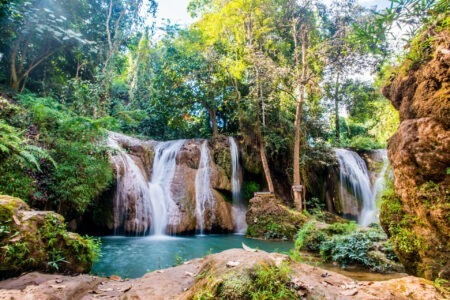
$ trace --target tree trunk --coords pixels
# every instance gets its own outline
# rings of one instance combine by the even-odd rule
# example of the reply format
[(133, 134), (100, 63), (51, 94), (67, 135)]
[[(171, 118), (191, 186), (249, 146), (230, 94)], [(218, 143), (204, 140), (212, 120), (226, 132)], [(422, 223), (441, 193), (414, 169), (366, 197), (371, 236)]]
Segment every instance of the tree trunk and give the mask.
[(297, 103), (295, 121), (294, 125), (295, 129), (294, 134), (294, 145), (293, 168), (293, 193), (295, 205), (298, 211), (303, 211), (302, 191), (300, 188), (301, 184), (300, 161), (300, 148), (301, 134), (300, 127), (304, 97), (306, 80), (306, 68), (307, 60), (306, 62), (307, 48), (307, 32), (301, 32), (301, 56), (302, 60), (301, 65), (301, 73), (299, 73), (298, 68), (300, 65), (300, 60), (298, 51), (297, 28), (298, 19), (294, 19), (292, 24), (295, 52), (295, 58), (297, 69), (298, 92), (299, 94)]
[(257, 134), (259, 142), (259, 144), (260, 156), (265, 176), (269, 192), (274, 193), (274, 188), (269, 166), (265, 151), (264, 140), (264, 138), (261, 132), (261, 129), (259, 125), (257, 125)]
[(340, 144), (340, 133), (339, 114), (339, 92), (340, 76), (340, 72), (337, 72), (337, 76), (336, 79), (334, 96), (335, 112), (335, 124), (336, 134), (335, 132), (337, 143)]
[(216, 116), (216, 110), (212, 109), (208, 109), (208, 110), (210, 117), (212, 126), (213, 136), (213, 137), (217, 137), (219, 134), (217, 123)]
[[(293, 186), (300, 186), (301, 182), (300, 173), (300, 123), (302, 112), (303, 95), (303, 91), (300, 89), (299, 99), (297, 104), (295, 122), (294, 145), (293, 169)], [(300, 190), (296, 188), (297, 189), (293, 189), (294, 201), (296, 208), (300, 211), (302, 211), (302, 199), (301, 195), (302, 195)]]
[(16, 91), (18, 91), (20, 82), (19, 81), (17, 73), (16, 65), (16, 61), (20, 43), (21, 38), (19, 37), (16, 41), (15, 45), (12, 51), (10, 61), (10, 83), (12, 88)]
[[(260, 115), (261, 112), (259, 108), (259, 103), (255, 106), (257, 107), (256, 117), (257, 119), (255, 127), (258, 140), (259, 144), (260, 156), (265, 176), (269, 192), (274, 193), (274, 188), (269, 166), (267, 158), (265, 151), (265, 145), (264, 138), (262, 133)], [(258, 103), (262, 101), (263, 95), (259, 74), (259, 70), (258, 68), (255, 69), (256, 75)]]

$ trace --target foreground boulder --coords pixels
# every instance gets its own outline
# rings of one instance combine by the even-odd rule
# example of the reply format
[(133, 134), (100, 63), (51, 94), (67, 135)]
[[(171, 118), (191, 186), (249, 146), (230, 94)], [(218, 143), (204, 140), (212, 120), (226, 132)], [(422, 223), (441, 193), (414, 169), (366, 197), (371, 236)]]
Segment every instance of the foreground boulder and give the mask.
[(25, 271), (37, 270), (47, 272), (80, 273), (89, 272), (98, 249), (95, 241), (83, 238), (77, 234), (66, 231), (63, 217), (53, 212), (35, 211), (30, 209), (26, 203), (20, 199), (12, 197), (0, 195), (0, 278), (9, 277)]
[[(401, 125), (388, 144), (388, 153), (395, 176), (395, 192), (385, 196), (380, 217), (382, 226), (391, 238), (395, 251), (409, 273), (430, 279), (441, 278), (450, 281), (450, 198), (450, 117), (450, 50), (448, 42), (450, 35), (449, 26), (438, 22), (437, 26), (432, 26), (412, 43), (411, 51), (420, 53), (421, 59), (415, 61), (409, 58), (399, 68), (398, 72), (384, 88), (383, 93), (400, 113)], [(430, 46), (424, 47), (428, 42)]]
[(444, 299), (429, 281), (411, 276), (379, 282), (357, 281), (345, 276), (319, 268), (291, 261), (286, 255), (272, 254), (262, 251), (246, 251), (238, 249), (232, 249), (223, 252), (187, 262), (181, 266), (149, 273), (141, 278), (130, 280), (123, 280), (115, 276), (106, 278), (84, 275), (74, 277), (58, 275), (46, 275), (38, 273), (30, 273), (18, 278), (0, 282), (0, 299), (151, 299), (292, 299), (431, 299)]

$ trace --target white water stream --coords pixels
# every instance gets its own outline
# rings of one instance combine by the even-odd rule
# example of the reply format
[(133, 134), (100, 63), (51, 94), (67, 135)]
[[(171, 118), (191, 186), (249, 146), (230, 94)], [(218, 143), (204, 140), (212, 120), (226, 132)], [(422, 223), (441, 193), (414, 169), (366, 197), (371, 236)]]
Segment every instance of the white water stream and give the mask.
[[(205, 222), (205, 215), (207, 210), (212, 211), (214, 204), (215, 199), (212, 194), (210, 186), (210, 152), (208, 146), (208, 141), (203, 141), (201, 148), (201, 155), (199, 164), (195, 180), (196, 202), (196, 225), (200, 232), (200, 234), (204, 234)], [(211, 213), (211, 219), (213, 216)]]
[[(176, 157), (186, 140), (180, 140), (155, 143), (153, 165), (150, 170), (145, 170), (150, 166), (144, 166), (139, 157), (135, 157), (122, 148), (119, 142), (120, 138), (112, 132), (108, 139), (108, 146), (115, 150), (111, 157), (115, 165), (117, 177), (116, 192), (114, 198), (114, 234), (151, 234), (157, 236), (169, 234), (168, 230), (173, 226), (179, 224), (180, 210), (173, 198), (171, 189), (177, 166)], [(207, 140), (201, 142), (199, 163), (195, 178), (195, 206), (196, 228), (202, 235), (207, 227), (214, 222), (215, 199), (211, 187), (211, 156)], [(233, 201), (232, 210), (235, 233), (245, 233), (247, 226), (245, 218), (246, 209), (241, 196), (241, 181), (242, 173), (239, 163), (239, 153), (234, 138), (229, 138), (232, 166), (232, 176), (231, 180)]]
[(239, 153), (238, 148), (235, 141), (233, 137), (229, 137), (231, 159), (232, 161), (232, 196), (233, 204), (232, 209), (235, 228), (235, 233), (245, 234), (247, 228), (246, 217), (246, 208), (241, 195), (241, 181), (242, 173), (240, 168), (239, 159)]
[[(384, 187), (384, 178), (388, 165), (387, 155), (385, 150), (378, 150), (376, 154), (382, 156), (383, 164), (382, 168), (375, 181), (373, 188), (371, 185), (369, 174), (366, 164), (358, 154), (352, 151), (344, 149), (335, 149), (335, 153), (339, 163), (340, 169), (340, 186), (339, 188), (342, 210), (346, 214), (354, 214), (358, 215), (358, 223), (363, 226), (368, 226), (370, 223), (377, 222), (377, 209), (376, 202), (380, 194)], [(357, 199), (356, 203), (348, 194)]]
[(146, 202), (149, 200), (151, 207), (153, 224), (152, 229), (152, 233), (155, 235), (163, 235), (166, 233), (166, 229), (168, 222), (168, 216), (177, 208), (172, 198), (171, 185), (175, 173), (176, 165), (176, 157), (185, 140), (176, 140), (176, 141), (172, 141), (160, 143), (156, 146), (151, 179), (149, 183), (150, 189), (150, 198)]
[[(114, 161), (117, 174), (117, 180), (116, 191), (114, 199), (114, 233), (117, 235), (118, 231), (133, 232), (143, 234), (149, 231), (150, 222), (149, 217), (151, 214), (151, 207), (146, 204), (150, 196), (150, 192), (148, 183), (142, 171), (135, 162), (131, 156), (122, 149), (117, 141), (110, 136), (107, 142), (108, 146), (116, 150), (116, 155)], [(127, 219), (127, 212), (130, 210), (135, 211), (135, 218), (131, 219)], [(123, 172), (120, 171), (123, 166)], [(128, 200), (133, 199), (133, 201)]]

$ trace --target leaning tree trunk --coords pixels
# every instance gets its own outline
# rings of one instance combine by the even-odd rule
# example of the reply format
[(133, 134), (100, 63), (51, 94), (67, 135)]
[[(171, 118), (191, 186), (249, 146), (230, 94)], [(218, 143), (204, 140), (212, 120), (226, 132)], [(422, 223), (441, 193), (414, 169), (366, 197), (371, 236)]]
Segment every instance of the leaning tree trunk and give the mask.
[(261, 129), (258, 121), (257, 129), (257, 133), (259, 145), (260, 155), (261, 160), (267, 184), (269, 191), (269, 192), (274, 193), (274, 187), (267, 158), (265, 151), (264, 138), (261, 132)]

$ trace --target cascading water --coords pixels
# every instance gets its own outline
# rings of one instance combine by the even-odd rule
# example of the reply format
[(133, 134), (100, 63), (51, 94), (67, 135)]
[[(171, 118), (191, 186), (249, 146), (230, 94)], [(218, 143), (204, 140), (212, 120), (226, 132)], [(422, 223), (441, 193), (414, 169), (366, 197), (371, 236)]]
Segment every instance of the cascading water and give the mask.
[(185, 140), (178, 140), (176, 141), (172, 141), (160, 143), (156, 146), (151, 179), (149, 185), (150, 197), (144, 200), (150, 202), (152, 214), (153, 225), (151, 230), (154, 235), (162, 235), (166, 233), (166, 229), (170, 215), (177, 209), (177, 207), (172, 198), (170, 187), (175, 173), (176, 165), (176, 158), (179, 151)]
[[(335, 153), (339, 163), (340, 169), (340, 185), (339, 189), (342, 209), (344, 215), (354, 215), (358, 216), (358, 223), (363, 226), (366, 226), (373, 222), (377, 222), (377, 211), (376, 202), (384, 186), (384, 177), (388, 167), (387, 155), (385, 150), (379, 150), (375, 153), (381, 156), (383, 163), (382, 168), (375, 181), (372, 189), (368, 170), (366, 164), (358, 154), (352, 151), (343, 149), (335, 149)], [(353, 201), (355, 197), (357, 201)]]
[[(116, 154), (113, 160), (115, 165), (117, 176), (117, 182), (116, 191), (114, 199), (114, 234), (118, 234), (120, 231), (144, 234), (149, 231), (151, 209), (147, 201), (150, 197), (150, 192), (148, 182), (144, 174), (135, 162), (131, 156), (124, 151), (113, 137), (109, 136), (107, 143), (108, 146), (116, 150)], [(135, 218), (130, 219), (126, 218), (129, 210), (133, 210)], [(123, 167), (123, 171), (119, 170)]]
[(231, 158), (232, 162), (232, 192), (233, 204), (232, 208), (233, 212), (233, 217), (235, 228), (236, 233), (244, 234), (247, 228), (246, 217), (246, 209), (245, 205), (242, 201), (241, 192), (241, 173), (239, 161), (239, 152), (236, 144), (234, 138), (229, 137), (230, 149)]
[(116, 191), (114, 199), (114, 234), (126, 233), (164, 235), (171, 215), (177, 215), (178, 208), (172, 199), (170, 189), (176, 166), (176, 158), (177, 154), (185, 140), (172, 141), (159, 143), (154, 147), (155, 155), (150, 180), (148, 180), (145, 171), (145, 166), (139, 166), (136, 162), (132, 155), (123, 150), (115, 138), (116, 133), (110, 133), (108, 140), (108, 146), (116, 150), (116, 152), (113, 156), (113, 161), (115, 165), (117, 176), (117, 182)]
[[(340, 188), (339, 188), (343, 214), (358, 215), (358, 223), (362, 225), (362, 221), (358, 202), (362, 205), (362, 211), (368, 211), (373, 210), (375, 206), (372, 202), (372, 194), (370, 184), (369, 174), (366, 165), (359, 155), (355, 152), (343, 149), (335, 149), (335, 153), (339, 163), (340, 169)], [(356, 198), (357, 202), (354, 201), (345, 194), (348, 192)]]
[(205, 221), (205, 214), (208, 209), (212, 210), (214, 203), (214, 198), (211, 191), (210, 184), (210, 152), (208, 146), (208, 141), (203, 141), (201, 148), (201, 155), (199, 164), (195, 180), (196, 202), (196, 217), (197, 227), (200, 231), (200, 235), (204, 233)]
[(375, 150), (373, 155), (376, 161), (381, 161), (382, 165), (381, 169), (376, 178), (372, 187), (372, 197), (373, 209), (369, 210), (362, 210), (361, 215), (361, 225), (366, 226), (374, 222), (378, 222), (378, 210), (376, 204), (377, 200), (380, 198), (383, 191), (385, 187), (385, 176), (389, 166), (389, 162), (386, 149), (380, 150)]

